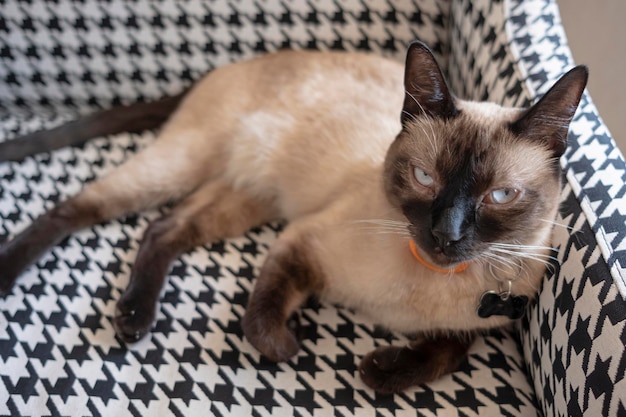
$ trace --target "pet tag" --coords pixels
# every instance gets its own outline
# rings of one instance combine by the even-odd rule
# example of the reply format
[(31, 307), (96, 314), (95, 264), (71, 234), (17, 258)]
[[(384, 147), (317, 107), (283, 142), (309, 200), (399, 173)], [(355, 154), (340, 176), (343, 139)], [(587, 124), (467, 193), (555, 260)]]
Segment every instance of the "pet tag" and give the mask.
[(487, 318), (494, 315), (501, 316), (505, 316), (511, 319), (516, 320), (522, 318), (524, 314), (528, 300), (528, 296), (515, 296), (510, 294), (510, 292), (504, 292), (498, 293), (494, 291), (486, 291), (481, 297), (477, 312), (478, 316), (482, 318)]

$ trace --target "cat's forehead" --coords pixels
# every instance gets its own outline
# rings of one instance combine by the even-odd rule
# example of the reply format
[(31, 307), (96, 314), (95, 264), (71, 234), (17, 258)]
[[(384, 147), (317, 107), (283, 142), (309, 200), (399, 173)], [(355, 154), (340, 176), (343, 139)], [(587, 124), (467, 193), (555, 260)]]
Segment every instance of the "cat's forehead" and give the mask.
[(492, 103), (458, 101), (458, 113), (455, 117), (448, 118), (431, 118), (427, 117), (415, 118), (409, 125), (407, 131), (416, 157), (430, 158), (432, 160), (423, 162), (435, 163), (435, 159), (448, 156), (453, 157), (463, 154), (483, 154), (495, 151), (506, 142), (511, 142), (513, 134), (508, 127), (509, 123), (514, 120), (516, 116), (520, 114), (520, 110), (502, 107)]
[[(445, 176), (454, 174), (462, 167), (472, 175), (481, 177), (486, 181), (495, 176), (517, 178), (531, 177), (542, 161), (551, 158), (545, 148), (520, 139), (510, 129), (510, 124), (522, 114), (522, 109), (506, 108), (493, 103), (458, 101), (459, 115), (448, 119), (416, 119), (408, 130), (411, 158), (424, 169)], [(535, 166), (528, 163), (529, 159), (539, 163)]]
[(485, 102), (459, 101), (457, 105), (459, 112), (456, 117), (441, 121), (441, 130), (442, 138), (459, 146), (465, 146), (468, 151), (483, 152), (496, 149), (503, 144), (512, 140), (513, 136), (509, 126), (522, 112), (518, 109), (503, 107), (494, 103)]

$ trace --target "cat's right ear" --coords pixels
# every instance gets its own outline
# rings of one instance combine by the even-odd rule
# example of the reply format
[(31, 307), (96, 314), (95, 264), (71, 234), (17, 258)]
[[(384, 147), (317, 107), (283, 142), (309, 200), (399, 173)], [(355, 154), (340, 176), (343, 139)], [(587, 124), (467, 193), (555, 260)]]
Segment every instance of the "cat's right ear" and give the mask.
[(588, 69), (584, 66), (577, 66), (561, 77), (539, 101), (524, 112), (520, 118), (511, 124), (512, 131), (517, 134), (546, 144), (555, 157), (559, 157), (565, 152), (569, 127), (571, 121), (575, 114), (588, 79)]
[(442, 72), (431, 50), (423, 42), (415, 41), (409, 45), (406, 59), (404, 85), (405, 89), (405, 96), (401, 120), (404, 125), (413, 118), (423, 115), (439, 118), (447, 118), (452, 117), (458, 113), (455, 104), (454, 99), (450, 92)]

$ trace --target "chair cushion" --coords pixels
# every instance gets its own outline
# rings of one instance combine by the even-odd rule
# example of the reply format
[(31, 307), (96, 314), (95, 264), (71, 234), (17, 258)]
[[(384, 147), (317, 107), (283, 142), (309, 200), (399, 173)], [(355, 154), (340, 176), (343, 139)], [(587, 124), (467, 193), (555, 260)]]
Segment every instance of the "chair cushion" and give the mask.
[[(76, 233), (54, 248), (20, 278), (11, 295), (0, 301), (0, 396), (8, 400), (0, 403), (0, 415), (207, 415), (293, 415), (355, 415), (394, 414), (400, 416), (435, 415), (537, 415), (534, 392), (527, 377), (516, 334), (504, 330), (478, 339), (461, 370), (440, 380), (395, 396), (380, 396), (364, 386), (356, 369), (361, 356), (380, 345), (407, 343), (402, 335), (388, 334), (348, 310), (310, 301), (300, 314), (305, 336), (301, 352), (290, 362), (276, 365), (265, 361), (243, 337), (239, 323), (256, 273), (282, 226), (274, 223), (248, 232), (245, 236), (197, 248), (174, 264), (160, 301), (155, 328), (143, 341), (128, 347), (116, 338), (112, 325), (115, 303), (126, 286), (141, 236), (148, 222), (160, 214), (155, 210), (102, 224)], [(82, 183), (102, 175), (154, 140), (153, 133), (139, 135), (126, 134), (93, 140), (81, 148), (68, 148), (15, 163), (0, 164), (0, 216), (4, 235), (20, 230), (45, 208), (79, 190)], [(4, 120), (0, 128), (33, 128), (47, 123), (31, 120), (26, 123)]]

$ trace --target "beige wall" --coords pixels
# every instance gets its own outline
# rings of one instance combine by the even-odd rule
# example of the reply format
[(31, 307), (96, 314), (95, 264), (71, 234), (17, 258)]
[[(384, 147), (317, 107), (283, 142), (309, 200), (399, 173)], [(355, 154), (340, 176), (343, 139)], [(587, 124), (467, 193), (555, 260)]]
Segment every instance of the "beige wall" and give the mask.
[(590, 79), (588, 87), (594, 102), (622, 152), (626, 154), (626, 0), (558, 0), (559, 7), (571, 50), (577, 63), (587, 65), (590, 69)]

